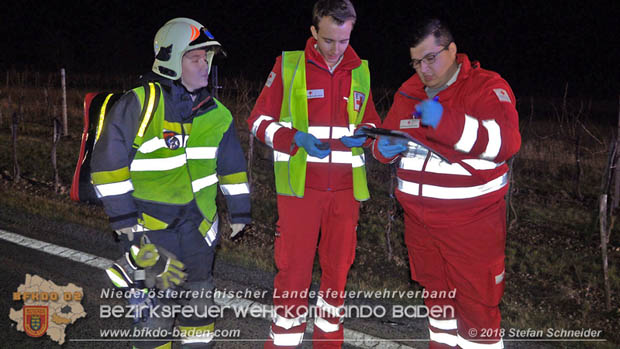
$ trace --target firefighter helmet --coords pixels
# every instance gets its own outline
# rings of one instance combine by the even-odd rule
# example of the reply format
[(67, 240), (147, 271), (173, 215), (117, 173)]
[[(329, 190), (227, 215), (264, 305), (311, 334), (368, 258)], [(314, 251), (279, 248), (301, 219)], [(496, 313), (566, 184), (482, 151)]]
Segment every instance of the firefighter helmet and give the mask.
[(197, 21), (187, 18), (176, 18), (169, 21), (161, 27), (155, 35), (154, 46), (155, 60), (152, 68), (153, 72), (161, 76), (175, 80), (181, 78), (182, 68), (182, 57), (188, 51), (204, 47), (207, 51), (207, 58), (210, 71), (213, 56), (221, 50), (221, 45), (205, 27)]

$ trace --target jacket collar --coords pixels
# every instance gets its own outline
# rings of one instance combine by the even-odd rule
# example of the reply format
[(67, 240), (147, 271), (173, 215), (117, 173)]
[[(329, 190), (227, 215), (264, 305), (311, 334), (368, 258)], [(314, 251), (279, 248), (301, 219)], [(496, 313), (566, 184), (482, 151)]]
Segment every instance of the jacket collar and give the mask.
[[(318, 50), (315, 46), (317, 44), (317, 40), (312, 37), (310, 37), (307, 41), (305, 49), (306, 60), (328, 71), (329, 71), (329, 68)], [(350, 44), (346, 49), (344, 53), (341, 61), (336, 68), (335, 71), (340, 70), (353, 70), (361, 65), (361, 60)]]
[(181, 116), (184, 122), (192, 116), (202, 114), (216, 107), (217, 105), (211, 96), (209, 91), (206, 87), (198, 90), (193, 94), (197, 96), (193, 101), (190, 92), (181, 84), (180, 80), (173, 80), (165, 78), (153, 73), (146, 73), (140, 80), (141, 83), (154, 82), (159, 83), (165, 92), (166, 99), (166, 103), (170, 105), (173, 109), (178, 111), (177, 115)]

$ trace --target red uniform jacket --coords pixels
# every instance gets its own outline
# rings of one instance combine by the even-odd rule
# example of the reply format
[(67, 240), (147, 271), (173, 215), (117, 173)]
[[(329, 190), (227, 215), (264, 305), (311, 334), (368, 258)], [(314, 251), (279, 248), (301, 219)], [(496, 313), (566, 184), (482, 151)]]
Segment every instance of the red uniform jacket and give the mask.
[[(415, 74), (401, 86), (394, 98), (394, 102), (384, 122), (382, 127), (406, 132), (424, 144), (442, 154), (450, 163), (421, 148), (410, 150), (407, 156), (401, 156), (397, 173), (399, 184), (397, 194), (401, 200), (424, 213), (425, 219), (438, 221), (445, 220), (447, 210), (458, 221), (459, 215), (462, 219), (473, 218), (483, 213), (485, 206), (495, 203), (502, 198), (508, 188), (507, 177), (508, 168), (506, 161), (520, 149), (521, 139), (518, 126), (518, 116), (515, 106), (515, 97), (507, 82), (497, 73), (482, 69), (477, 62), (471, 63), (466, 55), (458, 53), (457, 58), (460, 69), (456, 80), (437, 95), (443, 107), (442, 118), (436, 129), (424, 126), (413, 129), (411, 121), (416, 105), (428, 97), (419, 76)], [(385, 158), (378, 152), (376, 141), (373, 147), (373, 156), (385, 163), (396, 160)]]
[[(346, 49), (342, 59), (335, 69), (331, 74), (324, 60), (315, 47), (316, 42), (315, 38), (309, 38), (305, 47), (306, 69), (306, 82), (308, 93), (308, 111), (309, 127), (326, 126), (323, 136), (314, 135), (324, 142), (329, 142), (332, 152), (345, 151), (351, 151), (339, 141), (340, 137), (353, 134), (354, 129), (343, 135), (342, 128), (349, 128), (347, 108), (347, 101), (350, 94), (351, 82), (351, 71), (361, 65), (361, 60), (350, 46)], [(271, 147), (276, 151), (292, 155), (298, 151), (293, 138), (297, 130), (285, 127), (281, 127), (272, 135), (265, 131), (272, 124), (278, 122), (280, 113), (283, 94), (281, 67), (281, 56), (276, 59), (275, 64), (247, 122), (252, 133), (261, 141)], [(351, 164), (333, 163), (331, 154), (321, 162), (307, 162), (306, 187), (321, 190), (342, 190), (352, 188), (352, 169)], [(381, 121), (377, 113), (371, 96), (366, 96), (368, 100), (361, 126), (365, 124), (375, 126), (379, 125)]]

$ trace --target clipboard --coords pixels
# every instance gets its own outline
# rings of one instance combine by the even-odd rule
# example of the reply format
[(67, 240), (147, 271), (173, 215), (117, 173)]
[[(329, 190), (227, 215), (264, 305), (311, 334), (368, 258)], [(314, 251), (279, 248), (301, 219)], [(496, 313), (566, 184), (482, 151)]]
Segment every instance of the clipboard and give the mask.
[(439, 152), (428, 146), (424, 144), (409, 134), (405, 132), (394, 130), (379, 128), (370, 128), (364, 127), (362, 129), (365, 136), (375, 139), (379, 136), (384, 136), (393, 137), (397, 138), (404, 139), (426, 149), (431, 152), (435, 154), (439, 157), (444, 161), (450, 164), (453, 163), (444, 156)]

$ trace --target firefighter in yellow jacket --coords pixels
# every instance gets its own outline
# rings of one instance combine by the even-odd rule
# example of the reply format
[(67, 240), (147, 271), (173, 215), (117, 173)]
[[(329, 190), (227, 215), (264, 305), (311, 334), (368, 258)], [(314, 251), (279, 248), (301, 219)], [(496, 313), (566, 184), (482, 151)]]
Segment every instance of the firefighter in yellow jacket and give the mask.
[[(106, 272), (116, 287), (138, 290), (130, 300), (131, 305), (144, 306), (134, 324), (137, 328), (160, 329), (172, 333), (175, 317), (156, 314), (167, 306), (191, 305), (192, 314), (180, 314), (179, 325), (183, 348), (206, 348), (211, 347), (215, 321), (203, 313), (214, 304), (211, 297), (214, 286), (212, 270), (215, 247), (220, 238), (215, 200), (218, 184), (226, 198), (233, 234), (238, 234), (250, 220), (250, 200), (244, 155), (239, 143), (231, 113), (206, 90), (212, 58), (222, 47), (202, 24), (187, 18), (174, 18), (158, 30), (154, 42), (155, 60), (151, 73), (144, 77), (143, 86), (129, 91), (110, 108), (94, 147), (91, 164), (93, 184), (114, 229), (124, 244), (125, 254)], [(151, 341), (138, 341), (134, 347), (147, 348), (171, 348), (171, 342)], [(162, 292), (178, 286), (202, 296), (195, 298), (187, 297), (191, 292), (175, 294)], [(150, 289), (158, 292), (143, 292)]]

